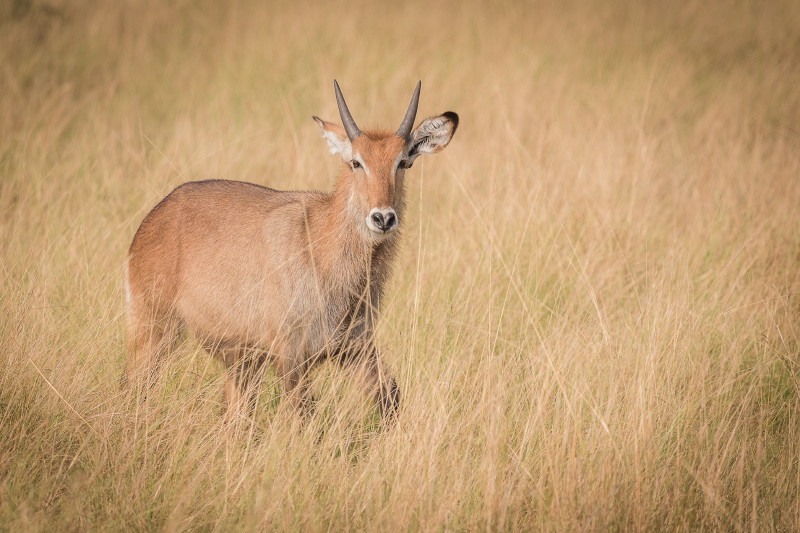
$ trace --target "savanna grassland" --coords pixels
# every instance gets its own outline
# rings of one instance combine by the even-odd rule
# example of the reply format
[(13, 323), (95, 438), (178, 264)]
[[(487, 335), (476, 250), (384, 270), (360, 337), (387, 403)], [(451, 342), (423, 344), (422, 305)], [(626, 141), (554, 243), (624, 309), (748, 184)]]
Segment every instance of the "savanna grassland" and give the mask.
[[(795, 1), (466, 3), (462, 2), (206, 2), (6, 0), (0, 4), (0, 530), (212, 530), (383, 531), (450, 530), (646, 531), (663, 530), (798, 531), (800, 524), (800, 3)], [(313, 376), (320, 409), (306, 426), (281, 402), (275, 374), (267, 377), (254, 425), (234, 432), (221, 417), (223, 368), (188, 337), (172, 352), (164, 374), (147, 398), (135, 398), (119, 386), (125, 363), (123, 263), (130, 240), (147, 211), (176, 185), (194, 179), (231, 178), (284, 189), (327, 189), (340, 170), (310, 115), (339, 121), (331, 81), (339, 79), (358, 124), (397, 127), (417, 79), (423, 80), (419, 118), (456, 110), (462, 122), (450, 146), (436, 157), (422, 157), (406, 177), (408, 204), (401, 252), (386, 296), (378, 336), (384, 360), (398, 378), (404, 405), (394, 428), (384, 429), (347, 373), (327, 363)]]

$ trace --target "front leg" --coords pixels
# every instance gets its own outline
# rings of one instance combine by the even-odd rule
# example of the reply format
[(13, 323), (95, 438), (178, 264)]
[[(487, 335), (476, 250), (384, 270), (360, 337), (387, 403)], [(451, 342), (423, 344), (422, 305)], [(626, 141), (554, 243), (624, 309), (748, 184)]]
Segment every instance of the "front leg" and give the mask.
[(347, 352), (337, 359), (341, 364), (345, 364), (353, 368), (363, 381), (368, 392), (380, 409), (384, 421), (393, 421), (399, 411), (400, 395), (396, 381), (381, 362), (377, 351), (371, 343), (365, 343), (359, 346), (352, 346)]
[(251, 418), (255, 412), (266, 359), (263, 354), (242, 348), (230, 348), (219, 350), (226, 366), (225, 397), (227, 407), (226, 412), (226, 418), (230, 421), (245, 418)]
[(308, 373), (310, 369), (310, 365), (307, 361), (302, 362), (298, 362), (291, 359), (284, 359), (279, 362), (278, 366), (283, 390), (286, 398), (292, 407), (301, 413), (301, 415), (304, 419), (308, 419), (314, 412), (314, 401), (309, 392), (309, 386)]
[(355, 370), (365, 384), (367, 390), (379, 407), (384, 420), (393, 420), (399, 410), (400, 398), (399, 390), (395, 380), (380, 361), (380, 357), (374, 344), (374, 331), (380, 307), (381, 291), (376, 281), (370, 286), (370, 290), (361, 301), (361, 305), (350, 327), (344, 334), (338, 349), (332, 357), (343, 366), (347, 365)]
[(395, 379), (385, 368), (377, 358), (377, 353), (374, 363), (369, 364), (367, 371), (367, 380), (368, 386), (373, 388), (375, 401), (379, 403), (381, 414), (384, 420), (393, 421), (398, 414), (400, 403), (400, 393)]

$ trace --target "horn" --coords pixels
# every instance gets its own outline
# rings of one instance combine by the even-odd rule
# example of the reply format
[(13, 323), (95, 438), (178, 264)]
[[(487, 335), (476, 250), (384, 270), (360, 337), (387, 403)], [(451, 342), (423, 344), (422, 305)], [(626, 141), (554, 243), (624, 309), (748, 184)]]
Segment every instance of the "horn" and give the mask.
[(408, 138), (413, 127), (417, 111), (421, 86), (421, 81), (419, 81), (416, 87), (404, 118), (395, 135), (405, 138)]
[(362, 133), (356, 124), (348, 108), (337, 81), (334, 79), (334, 86), (340, 117), (348, 137), (351, 142)]

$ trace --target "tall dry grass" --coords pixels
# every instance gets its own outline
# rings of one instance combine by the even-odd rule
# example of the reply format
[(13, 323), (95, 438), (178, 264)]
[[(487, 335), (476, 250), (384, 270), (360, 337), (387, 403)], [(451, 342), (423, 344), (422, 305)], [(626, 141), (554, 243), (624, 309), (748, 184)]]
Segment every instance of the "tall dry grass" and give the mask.
[[(13, 0), (0, 5), (0, 527), (12, 530), (601, 530), (798, 530), (800, 523), (800, 4), (793, 2), (566, 2), (464, 4), (460, 2), (224, 3)], [(147, 210), (176, 185), (192, 179), (234, 178), (282, 188), (327, 188), (338, 171), (309, 115), (337, 118), (331, 83), (337, 77), (360, 124), (398, 124), (416, 79), (424, 80), (420, 116), (454, 109), (462, 124), (450, 148), (411, 170), (403, 250), (389, 290), (378, 337), (385, 359), (400, 380), (404, 408), (394, 429), (382, 431), (347, 374), (327, 365), (316, 376), (321, 413), (306, 427), (281, 403), (274, 377), (265, 385), (255, 426), (233, 435), (220, 418), (222, 368), (188, 339), (173, 353), (164, 377), (147, 399), (130, 398), (117, 386), (124, 364), (122, 262), (130, 239)]]

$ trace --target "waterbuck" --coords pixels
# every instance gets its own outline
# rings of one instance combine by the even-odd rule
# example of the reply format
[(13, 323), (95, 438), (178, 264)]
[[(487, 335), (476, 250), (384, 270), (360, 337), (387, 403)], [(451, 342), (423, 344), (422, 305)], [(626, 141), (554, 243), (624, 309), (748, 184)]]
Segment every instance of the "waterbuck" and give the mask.
[(397, 247), (397, 236), (404, 209), (404, 173), (419, 155), (439, 152), (449, 143), (458, 125), (458, 115), (450, 112), (424, 120), (413, 130), (421, 84), (417, 85), (403, 121), (396, 131), (360, 131), (349, 110), (337, 82), (333, 81), (342, 126), (314, 117), (332, 152), (341, 156), (345, 166), (331, 193), (304, 191), (280, 191), (240, 181), (214, 180), (186, 183), (176, 188), (147, 214), (135, 235), (128, 253), (126, 273), (128, 359), (127, 382), (148, 383), (156, 374), (159, 364), (184, 329), (192, 332), (209, 352), (223, 360), (226, 367), (225, 397), (229, 416), (252, 412), (264, 363), (271, 362), (280, 376), (286, 397), (305, 414), (311, 409), (307, 376), (310, 367), (328, 357), (358, 370), (386, 418), (396, 414), (400, 397), (395, 380), (382, 368), (373, 340), (374, 320)]

